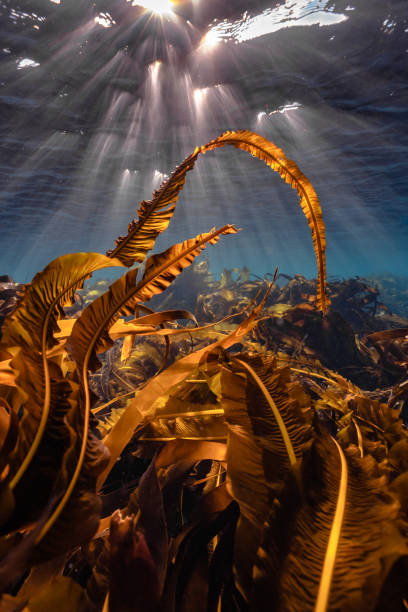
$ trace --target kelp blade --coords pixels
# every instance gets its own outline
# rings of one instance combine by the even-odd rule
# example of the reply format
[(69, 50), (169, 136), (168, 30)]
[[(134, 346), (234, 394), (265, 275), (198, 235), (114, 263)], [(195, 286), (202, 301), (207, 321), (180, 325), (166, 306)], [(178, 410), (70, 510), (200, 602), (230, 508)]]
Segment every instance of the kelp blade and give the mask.
[(118, 258), (125, 265), (130, 266), (137, 261), (143, 261), (148, 250), (152, 249), (158, 235), (167, 228), (173, 214), (180, 191), (184, 185), (187, 172), (193, 168), (199, 155), (228, 144), (247, 152), (263, 161), (273, 170), (278, 172), (284, 181), (296, 190), (300, 197), (300, 205), (310, 227), (317, 261), (318, 271), (317, 307), (325, 312), (330, 303), (326, 291), (325, 229), (319, 199), (311, 183), (298, 167), (294, 161), (286, 157), (283, 151), (274, 144), (256, 133), (246, 130), (226, 132), (206, 144), (199, 147), (179, 165), (172, 174), (153, 195), (152, 200), (142, 202), (138, 211), (138, 219), (129, 224), (128, 234), (117, 239), (115, 249), (108, 251), (107, 255)]

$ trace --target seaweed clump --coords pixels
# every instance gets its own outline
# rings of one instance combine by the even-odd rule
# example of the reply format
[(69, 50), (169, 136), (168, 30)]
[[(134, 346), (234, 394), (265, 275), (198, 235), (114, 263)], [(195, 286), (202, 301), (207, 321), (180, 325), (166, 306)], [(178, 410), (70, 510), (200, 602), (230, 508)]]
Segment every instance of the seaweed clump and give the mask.
[[(231, 131), (195, 150), (139, 209), (137, 218), (108, 254), (80, 253), (60, 256), (33, 278), (3, 322), (0, 349), (1, 478), (0, 483), (0, 610), (54, 611), (58, 607), (80, 612), (264, 610), (285, 611), (399, 611), (407, 600), (407, 515), (408, 435), (399, 414), (407, 385), (402, 373), (407, 329), (376, 331), (357, 341), (350, 323), (329, 308), (330, 299), (326, 281), (324, 228), (319, 201), (309, 181), (283, 152), (257, 134)], [(297, 276), (281, 288), (277, 275), (253, 281), (245, 269), (235, 279), (226, 271), (217, 288), (224, 300), (216, 312), (210, 300), (198, 299), (195, 313), (181, 306), (154, 310), (145, 303), (165, 292), (207, 246), (238, 230), (232, 225), (210, 230), (147, 257), (158, 235), (168, 227), (187, 172), (193, 168), (198, 155), (229, 143), (262, 159), (297, 191), (311, 230), (319, 274), (315, 284)], [(364, 389), (329, 366), (340, 366), (340, 355), (330, 355), (330, 345), (344, 335), (353, 350), (346, 356), (362, 369), (393, 354), (396, 381), (391, 399)], [(100, 295), (76, 297), (93, 271), (113, 265), (132, 268)], [(350, 307), (354, 315), (359, 308), (375, 321), (376, 298)], [(132, 265), (145, 261), (143, 272)], [(198, 324), (196, 313), (206, 314)]]

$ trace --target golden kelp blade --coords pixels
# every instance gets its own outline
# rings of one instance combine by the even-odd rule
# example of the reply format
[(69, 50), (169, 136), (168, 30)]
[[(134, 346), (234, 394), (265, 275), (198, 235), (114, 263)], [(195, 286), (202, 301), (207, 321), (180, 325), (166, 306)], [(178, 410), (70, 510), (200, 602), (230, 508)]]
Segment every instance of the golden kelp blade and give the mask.
[[(71, 302), (77, 289), (82, 288), (84, 282), (95, 270), (115, 266), (122, 266), (121, 262), (98, 253), (75, 253), (58, 257), (47, 265), (45, 269), (37, 274), (29, 285), (25, 286), (23, 296), (10, 316), (6, 318), (2, 328), (1, 346), (5, 348), (21, 345), (23, 351), (35, 352), (41, 355), (42, 367), (38, 369), (38, 376), (33, 378), (35, 389), (34, 395), (38, 392), (36, 408), (41, 414), (37, 429), (31, 431), (32, 437), (31, 444), (25, 444), (26, 454), (10, 482), (11, 489), (16, 486), (28, 468), (42, 440), (47, 424), (51, 405), (55, 399), (51, 397), (51, 386), (47, 353), (47, 349), (57, 343), (52, 334), (58, 330), (57, 322), (63, 315), (63, 307)], [(25, 381), (23, 377), (20, 381), (20, 386), (24, 390)], [(30, 398), (34, 392), (29, 388)], [(15, 359), (9, 364), (13, 367)]]
[(298, 192), (300, 199), (300, 205), (311, 230), (318, 268), (318, 276), (317, 307), (325, 312), (329, 303), (326, 293), (325, 231), (320, 204), (316, 193), (311, 183), (300, 170), (295, 162), (286, 157), (283, 151), (275, 145), (263, 137), (250, 131), (244, 130), (233, 132), (226, 132), (219, 137), (201, 147), (199, 151), (204, 152), (229, 144), (246, 151), (265, 162), (268, 166), (279, 173), (282, 179)]
[(158, 235), (167, 228), (175, 209), (179, 194), (184, 185), (187, 172), (193, 168), (199, 154), (221, 147), (228, 144), (245, 151), (263, 161), (280, 175), (300, 195), (300, 204), (311, 230), (318, 268), (317, 307), (325, 312), (329, 303), (326, 293), (325, 231), (320, 204), (316, 193), (311, 183), (300, 170), (294, 161), (287, 158), (282, 150), (262, 136), (247, 130), (232, 132), (226, 132), (217, 138), (198, 148), (179, 165), (169, 178), (153, 194), (152, 200), (141, 202), (138, 212), (138, 218), (128, 225), (128, 235), (119, 237), (116, 241), (116, 248), (108, 251), (107, 255), (119, 259), (125, 266), (131, 266), (135, 261), (142, 262), (148, 250), (152, 249)]
[(293, 447), (292, 443), (285, 424), (279, 411), (271, 395), (264, 383), (253, 368), (247, 363), (239, 359), (234, 359), (235, 362), (246, 369), (259, 387), (273, 414), (278, 426), (287, 451), (288, 456), (291, 466), (295, 465), (297, 459)]
[(325, 612), (374, 610), (383, 584), (394, 563), (408, 551), (399, 516), (400, 509), (397, 500), (384, 492), (384, 481), (376, 476), (371, 458), (358, 459), (355, 448), (344, 452), (333, 438), (321, 431), (297, 470), (288, 480), (279, 498), (279, 505), (266, 524), (262, 543), (259, 549), (254, 574), (253, 609), (265, 612), (270, 609), (268, 602), (276, 601), (275, 612)]
[(343, 452), (336, 440), (331, 438), (337, 449), (341, 466), (340, 469), (340, 478), (338, 494), (334, 518), (332, 524), (324, 561), (315, 608), (315, 612), (326, 612), (330, 595), (330, 591), (342, 527), (344, 517), (346, 502), (348, 479), (348, 466)]
[(155, 295), (163, 292), (183, 270), (188, 267), (208, 244), (214, 244), (219, 240), (221, 235), (236, 233), (238, 231), (233, 225), (226, 225), (219, 229), (201, 234), (192, 239), (174, 245), (162, 253), (150, 257), (146, 262), (144, 275), (140, 281), (136, 284), (137, 270), (132, 270), (115, 282), (106, 293), (99, 297), (87, 307), (74, 325), (67, 347), (72, 357), (81, 369), (87, 358), (91, 369), (98, 367), (95, 354), (106, 350), (113, 344), (107, 332), (121, 314), (132, 314), (137, 307), (138, 302), (148, 301)]
[(40, 534), (38, 541), (42, 540), (64, 510), (77, 483), (80, 479), (81, 470), (85, 460), (88, 441), (90, 406), (90, 392), (87, 378), (89, 366), (97, 367), (96, 352), (107, 348), (111, 342), (108, 335), (109, 328), (121, 314), (128, 314), (136, 309), (138, 301), (147, 300), (164, 290), (186, 267), (190, 265), (207, 245), (216, 243), (223, 234), (237, 233), (237, 229), (229, 224), (217, 230), (213, 230), (205, 234), (200, 234), (195, 238), (169, 248), (163, 253), (153, 256), (147, 261), (143, 278), (136, 284), (137, 270), (132, 270), (113, 284), (108, 292), (96, 300), (86, 308), (74, 326), (67, 347), (77, 364), (79, 373), (82, 380), (85, 399), (82, 442), (75, 470), (64, 494), (45, 525)]
[(104, 268), (124, 265), (119, 261), (98, 253), (89, 253), (83, 252), (64, 255), (53, 260), (40, 272), (36, 274), (31, 283), (25, 285), (23, 295), (13, 312), (5, 319), (2, 328), (1, 345), (5, 347), (18, 346), (29, 346), (45, 354), (45, 349), (57, 344), (52, 335), (59, 330), (56, 322), (63, 316), (63, 308), (73, 300), (75, 292), (83, 287), (84, 281), (91, 276), (94, 271)]
[(211, 390), (216, 394), (223, 409), (229, 432), (227, 446), (228, 477), (232, 495), (239, 504), (241, 514), (236, 528), (234, 548), (234, 571), (236, 584), (242, 594), (248, 599), (251, 591), (253, 567), (261, 540), (263, 526), (269, 515), (274, 498), (280, 493), (289, 471), (300, 458), (313, 439), (313, 431), (297, 401), (291, 394), (290, 385), (291, 381), (289, 367), (277, 367), (275, 358), (258, 355), (241, 354), (237, 356), (220, 355), (212, 363), (209, 359), (203, 369), (208, 378)]
[(159, 234), (166, 230), (175, 210), (177, 200), (186, 180), (186, 173), (193, 168), (199, 152), (197, 150), (188, 157), (176, 168), (168, 179), (153, 194), (151, 200), (142, 201), (137, 212), (138, 218), (132, 221), (128, 227), (128, 234), (117, 239), (115, 248), (107, 252), (108, 257), (118, 258), (124, 265), (129, 266), (136, 262), (143, 262), (148, 251), (152, 249)]

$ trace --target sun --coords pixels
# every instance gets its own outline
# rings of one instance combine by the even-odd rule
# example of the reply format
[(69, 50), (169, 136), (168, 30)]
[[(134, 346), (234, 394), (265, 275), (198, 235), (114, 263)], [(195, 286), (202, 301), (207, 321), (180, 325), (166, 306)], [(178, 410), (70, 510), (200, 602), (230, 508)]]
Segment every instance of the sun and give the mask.
[(133, 6), (141, 6), (159, 15), (164, 15), (173, 13), (173, 2), (170, 0), (133, 0), (132, 3)]

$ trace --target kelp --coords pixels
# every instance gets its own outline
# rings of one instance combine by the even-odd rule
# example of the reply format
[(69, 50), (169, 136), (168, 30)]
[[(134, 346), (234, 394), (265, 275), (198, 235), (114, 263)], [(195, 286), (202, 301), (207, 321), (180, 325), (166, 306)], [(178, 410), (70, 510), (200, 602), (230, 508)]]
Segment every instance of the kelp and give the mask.
[(282, 150), (263, 137), (247, 130), (226, 132), (217, 138), (197, 148), (194, 153), (187, 157), (153, 195), (152, 200), (142, 202), (138, 211), (138, 219), (129, 224), (127, 235), (119, 237), (116, 242), (116, 248), (107, 252), (107, 256), (117, 258), (129, 267), (136, 261), (143, 261), (147, 251), (152, 247), (158, 234), (166, 228), (174, 212), (177, 199), (185, 181), (185, 174), (193, 168), (199, 154), (208, 152), (228, 144), (245, 151), (265, 162), (273, 170), (278, 172), (283, 180), (298, 192), (300, 199), (300, 205), (311, 230), (318, 268), (318, 283), (316, 301), (318, 308), (325, 312), (329, 304), (326, 292), (325, 234), (321, 208), (317, 195), (311, 183), (300, 170), (294, 161), (287, 158)]
[(54, 344), (53, 333), (58, 330), (57, 323), (58, 319), (63, 317), (63, 308), (72, 302), (76, 291), (82, 287), (84, 282), (95, 271), (103, 268), (122, 265), (120, 261), (108, 258), (98, 253), (76, 253), (59, 257), (51, 262), (44, 270), (36, 275), (30, 284), (24, 286), (23, 295), (12, 314), (8, 317), (2, 327), (2, 344), (9, 347), (22, 345), (42, 347), (42, 352)]
[(72, 500), (71, 496), (86, 474), (87, 457), (90, 453), (91, 438), (89, 436), (90, 396), (87, 378), (88, 367), (97, 368), (96, 350), (106, 350), (108, 344), (107, 329), (121, 313), (128, 314), (136, 309), (137, 302), (146, 300), (165, 289), (184, 268), (188, 266), (207, 244), (215, 244), (222, 234), (233, 233), (237, 230), (232, 226), (225, 226), (219, 230), (199, 235), (196, 239), (188, 240), (179, 245), (175, 245), (163, 253), (149, 258), (146, 263), (144, 275), (139, 283), (136, 283), (137, 270), (131, 271), (112, 285), (109, 292), (87, 307), (74, 326), (68, 345), (68, 351), (77, 365), (79, 376), (82, 382), (85, 397), (83, 415), (83, 432), (74, 471), (63, 495), (41, 532), (40, 539), (44, 537), (58, 519), (66, 513)]
[(257, 356), (241, 355), (225, 358), (225, 365), (221, 362), (221, 368), (214, 364), (214, 355), (209, 355), (205, 370), (210, 379), (210, 387), (219, 398), (220, 405), (223, 409), (229, 431), (227, 460), (229, 464), (229, 473), (233, 493), (240, 503), (241, 513), (255, 524), (262, 524), (270, 504), (276, 495), (287, 471), (293, 466), (311, 440), (312, 429), (300, 412), (295, 399), (291, 398), (288, 386), (290, 375), (289, 368), (277, 368), (275, 358), (261, 358)]
[(175, 245), (161, 254), (151, 256), (146, 262), (144, 274), (140, 282), (136, 283), (138, 269), (133, 270), (113, 284), (108, 292), (93, 302), (83, 313), (74, 325), (68, 345), (68, 351), (79, 367), (83, 367), (85, 376), (89, 365), (91, 369), (96, 369), (98, 365), (95, 353), (104, 351), (112, 345), (111, 341), (107, 334), (107, 329), (123, 314), (127, 315), (132, 314), (137, 307), (138, 302), (148, 301), (155, 295), (165, 290), (169, 285), (194, 259), (205, 247), (207, 243), (214, 244), (219, 240), (220, 235), (234, 233), (238, 230), (233, 226), (229, 225), (205, 234), (201, 234), (194, 238)]
[(16, 381), (25, 391), (27, 399), (24, 406), (24, 411), (18, 427), (18, 434), (15, 445), (9, 456), (9, 470), (7, 476), (8, 485), (12, 491), (17, 505), (13, 523), (16, 527), (37, 517), (47, 502), (51, 492), (64, 484), (61, 480), (61, 469), (64, 455), (71, 444), (74, 433), (67, 421), (68, 412), (77, 410), (79, 387), (75, 382), (63, 379), (62, 373), (56, 364), (51, 364), (50, 401), (50, 408), (46, 427), (34, 455), (30, 452), (41, 424), (44, 392), (41, 383), (42, 375), (42, 360), (35, 352), (27, 350), (18, 354), (13, 361), (14, 367), (19, 369)]
[(210, 378), (211, 389), (218, 395), (228, 427), (227, 462), (231, 493), (241, 506), (235, 541), (235, 568), (240, 589), (248, 597), (250, 591), (252, 568), (256, 551), (259, 545), (264, 522), (290, 468), (294, 466), (312, 440), (313, 430), (301, 412), (295, 399), (291, 397), (289, 385), (290, 375), (288, 367), (278, 368), (274, 358), (261, 358), (257, 356), (241, 355), (222, 359), (221, 371), (215, 356), (207, 360), (206, 373)]
[[(41, 349), (42, 359), (41, 367), (38, 362), (34, 374), (36, 386), (42, 386), (42, 397), (37, 399), (37, 406), (41, 416), (26, 450), (26, 454), (10, 483), (12, 490), (22, 477), (36, 452), (45, 430), (51, 404), (59, 401), (51, 396), (51, 382), (46, 351), (55, 344), (53, 333), (58, 329), (57, 320), (63, 315), (63, 307), (71, 302), (77, 289), (82, 287), (85, 279), (95, 270), (114, 265), (122, 265), (118, 262), (97, 253), (79, 253), (60, 257), (52, 262), (40, 273), (35, 276), (31, 284), (25, 287), (22, 297), (15, 309), (3, 325), (1, 344), (9, 351), (18, 345), (18, 351), (31, 352)], [(20, 386), (24, 391), (25, 378), (20, 380)], [(9, 364), (13, 367), (13, 361)]]
[(110, 452), (111, 456), (110, 463), (107, 469), (99, 480), (101, 486), (114, 463), (132, 437), (136, 429), (143, 421), (156, 415), (155, 402), (168, 393), (196, 370), (201, 360), (212, 350), (219, 347), (226, 348), (232, 346), (237, 342), (257, 324), (257, 317), (268, 296), (268, 291), (262, 299), (252, 310), (243, 321), (230, 333), (222, 336), (219, 340), (178, 360), (153, 379), (139, 391), (134, 399), (130, 401), (117, 422), (104, 441)]
[(406, 543), (397, 521), (399, 506), (395, 499), (384, 491), (384, 481), (373, 477), (370, 459), (360, 461), (344, 452), (335, 440), (322, 433), (314, 442), (312, 448), (301, 464), (299, 477), (290, 479), (282, 495), (276, 516), (270, 519), (258, 556), (251, 605), (253, 610), (322, 611), (337, 610), (374, 610), (383, 584), (397, 556), (406, 554)]
[[(0, 348), (0, 472), (0, 563), (1, 609), (103, 611), (178, 612), (184, 610), (277, 610), (384, 610), (392, 592), (393, 612), (406, 600), (408, 465), (408, 437), (395, 406), (404, 396), (404, 382), (399, 380), (391, 403), (366, 391), (319, 359), (321, 353), (307, 345), (304, 332), (319, 332), (317, 344), (328, 346), (345, 328), (351, 354), (369, 368), (382, 351), (393, 353), (402, 372), (405, 336), (402, 330), (373, 335), (357, 343), (352, 332), (327, 307), (324, 228), (319, 201), (309, 181), (278, 147), (250, 131), (229, 132), (195, 150), (139, 209), (138, 218), (107, 255), (79, 253), (56, 258), (27, 285), (5, 320)], [(209, 244), (215, 244), (221, 236), (238, 232), (232, 224), (199, 235), (146, 258), (158, 235), (168, 227), (187, 174), (200, 154), (230, 144), (264, 161), (298, 192), (301, 206), (311, 229), (318, 266), (317, 288), (296, 278), (281, 289), (275, 278), (252, 280), (248, 269), (225, 272), (218, 285), (203, 266), (208, 290), (215, 300), (201, 303), (202, 319), (182, 306), (154, 312), (143, 303), (164, 292)], [(128, 266), (145, 261), (144, 270), (132, 269), (107, 288), (104, 282), (81, 297), (77, 293), (94, 270), (112, 265)], [(361, 303), (352, 304), (374, 318), (378, 295), (368, 290)], [(128, 457), (139, 469), (125, 476), (122, 466)], [(175, 324), (182, 319), (193, 321), (195, 328)], [(212, 321), (220, 303), (218, 327)], [(274, 342), (268, 334), (270, 325), (276, 334)], [(101, 392), (98, 405), (92, 391)], [(161, 335), (166, 343), (164, 352), (160, 347)]]

